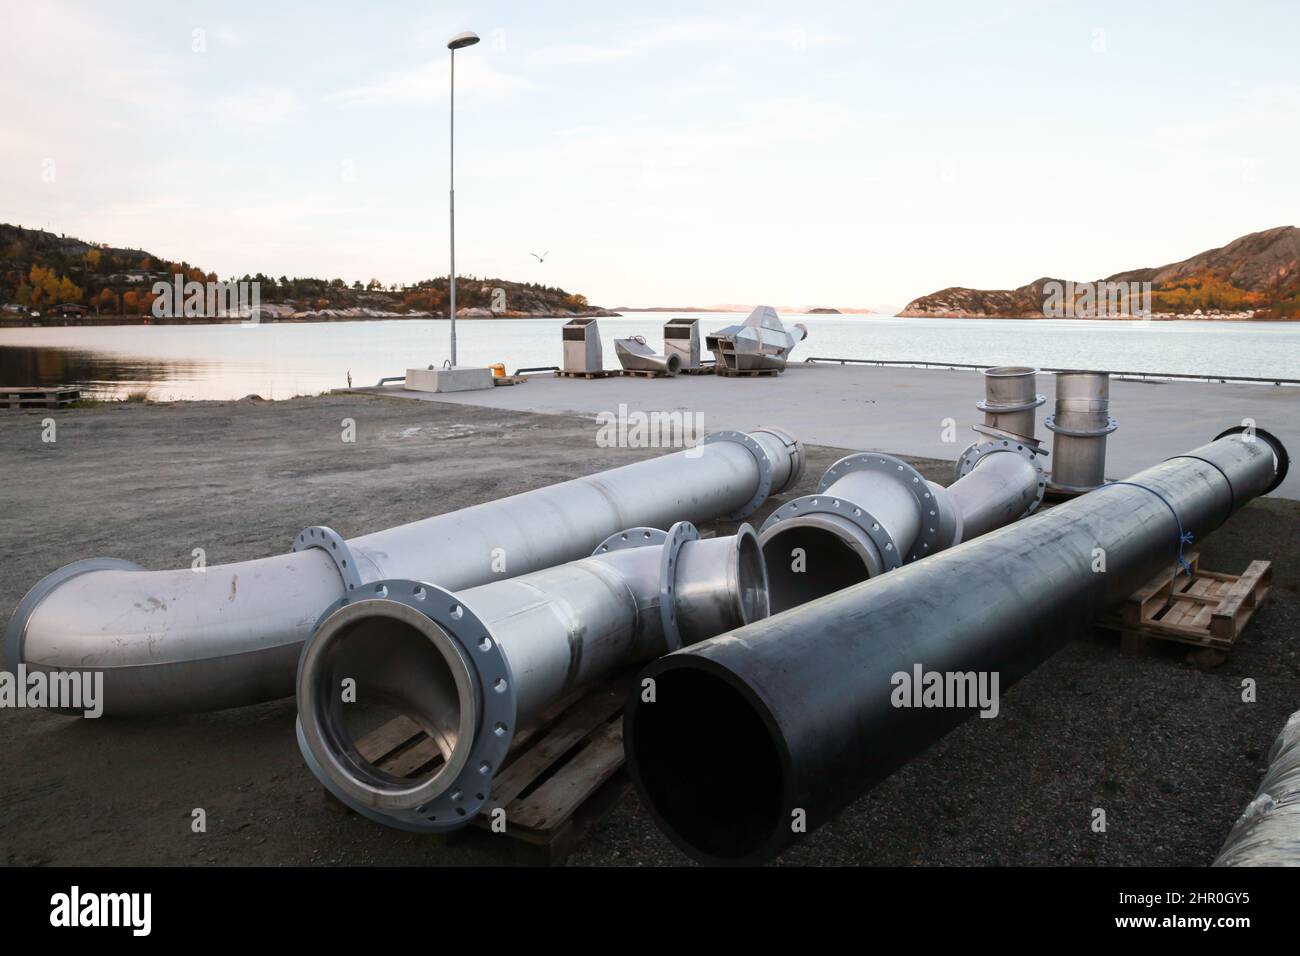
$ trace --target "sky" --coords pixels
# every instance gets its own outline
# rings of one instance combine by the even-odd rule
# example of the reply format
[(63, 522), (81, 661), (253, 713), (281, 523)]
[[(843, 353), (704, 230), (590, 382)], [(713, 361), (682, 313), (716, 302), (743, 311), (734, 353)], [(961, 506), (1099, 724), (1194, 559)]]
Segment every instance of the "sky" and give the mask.
[(627, 3), (591, 2), (88, 2), (0, 0), (0, 220), (193, 262), (224, 277), (249, 272), (405, 283), (448, 272), (448, 37), (473, 29), (484, 41), (456, 54), (456, 244), (458, 273), (558, 285), (608, 307), (762, 303), (844, 307), (895, 306), (949, 285), (1008, 289), (1044, 275), (1084, 279), (1178, 260), (1261, 228), (1300, 223), (1300, 68), (1295, 57), (1300, 5), (1292, 2), (974, 2)]

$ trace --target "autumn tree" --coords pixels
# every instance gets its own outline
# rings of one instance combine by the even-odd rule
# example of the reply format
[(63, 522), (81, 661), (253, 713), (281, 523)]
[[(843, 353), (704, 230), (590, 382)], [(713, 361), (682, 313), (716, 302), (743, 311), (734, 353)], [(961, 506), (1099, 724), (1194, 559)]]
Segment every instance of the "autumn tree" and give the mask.
[(19, 286), (20, 303), (34, 306), (67, 302), (71, 303), (80, 302), (83, 296), (83, 290), (66, 277), (60, 277), (50, 268), (33, 265), (29, 272), (25, 302), (22, 297), (24, 293), (23, 283)]
[(439, 289), (427, 288), (410, 289), (404, 294), (403, 303), (406, 308), (411, 309), (425, 311), (432, 313), (438, 311), (446, 299)]
[(106, 287), (101, 292), (98, 297), (98, 308), (112, 314), (120, 313), (121, 309), (121, 300), (119, 294)]

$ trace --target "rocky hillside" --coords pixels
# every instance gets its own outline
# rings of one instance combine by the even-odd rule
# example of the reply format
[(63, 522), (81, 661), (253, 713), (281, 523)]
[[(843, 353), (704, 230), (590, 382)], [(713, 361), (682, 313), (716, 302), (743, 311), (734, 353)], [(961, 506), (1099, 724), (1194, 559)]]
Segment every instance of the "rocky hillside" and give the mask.
[[(1099, 288), (1106, 284), (1151, 282), (1153, 316), (1159, 318), (1231, 318), (1300, 319), (1300, 228), (1283, 226), (1243, 236), (1226, 245), (1169, 265), (1132, 270), (1084, 283), (1042, 278), (1013, 290), (985, 290), (951, 287), (911, 301), (898, 315), (910, 317), (985, 317), (1048, 318), (1054, 296), (1064, 287), (1081, 303), (1084, 287)], [(1084, 318), (1088, 313), (1081, 309), (1066, 312)]]
[[(183, 275), (187, 281), (216, 281), (219, 276), (184, 261), (170, 261), (140, 249), (124, 249), (0, 223), (0, 304), (6, 316), (27, 315), (64, 304), (85, 306), (89, 317), (148, 316), (153, 303), (152, 283)], [(259, 282), (265, 321), (424, 317), (447, 314), (448, 280), (445, 276), (409, 285), (386, 284), (377, 278), (348, 284), (342, 279), (273, 277), (260, 273), (224, 279)], [(457, 275), (457, 315), (467, 318), (603, 315), (617, 314), (590, 306), (585, 296), (556, 287), (492, 278)]]

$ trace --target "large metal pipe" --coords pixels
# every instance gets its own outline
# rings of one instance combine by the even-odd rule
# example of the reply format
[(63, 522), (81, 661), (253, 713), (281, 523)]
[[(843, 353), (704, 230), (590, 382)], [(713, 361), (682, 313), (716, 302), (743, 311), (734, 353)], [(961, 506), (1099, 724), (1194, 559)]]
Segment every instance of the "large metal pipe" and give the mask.
[(914, 467), (895, 457), (879, 453), (854, 454), (835, 463), (824, 475), (815, 494), (803, 496), (777, 508), (763, 524), (760, 539), (768, 569), (773, 613), (786, 610), (940, 551), (1032, 513), (1041, 501), (1046, 483), (1035, 445), (1009, 437), (975, 442), (963, 452), (956, 465), (957, 480), (946, 488), (925, 479)]
[(680, 848), (702, 862), (764, 862), (824, 822), (970, 714), (970, 702), (931, 694), (935, 679), (954, 695), (981, 683), (1004, 690), (1175, 559), (1185, 532), (1200, 539), (1251, 499), (1275, 488), (1285, 477), (1288, 458), (1280, 442), (1260, 429), (1244, 435), (1239, 428), (1198, 449), (938, 555), (659, 659), (641, 673), (653, 682), (653, 704), (634, 694), (625, 712), (625, 744), (633, 780), (655, 820)]
[(1065, 371), (1056, 373), (1055, 413), (1045, 420), (1045, 427), (1053, 432), (1052, 463), (1049, 490), (1067, 495), (1084, 493), (1104, 484), (1107, 436), (1119, 426), (1109, 415), (1109, 372)]
[(796, 483), (804, 462), (801, 444), (777, 428), (762, 428), (750, 433), (716, 432), (698, 447), (347, 540), (324, 528), (310, 528), (298, 536), (291, 553), (197, 570), (146, 571), (128, 562), (100, 558), (79, 562), (50, 574), (31, 589), (11, 617), (4, 643), (9, 665), (50, 672), (103, 672), (105, 714), (144, 714), (214, 710), (287, 696), (294, 692), (294, 674), (301, 648), (322, 610), (364, 583), (387, 579), (426, 580), (455, 591), (586, 556), (609, 535), (631, 526), (667, 527), (674, 522), (746, 516), (769, 495)]
[(1272, 746), (1269, 755), (1269, 766), (1255, 797), (1234, 825), (1215, 862), (1214, 866), (1300, 866), (1300, 710), (1291, 715)]
[[(547, 706), (617, 670), (767, 616), (766, 577), (756, 536), (748, 524), (734, 536), (700, 540), (693, 526), (683, 521), (665, 532), (640, 527), (613, 537), (588, 559), (455, 593), (416, 581), (383, 581), (345, 598), (326, 612), (303, 651), (297, 682), (300, 748), (312, 772), (342, 801), (375, 820), (405, 830), (442, 831), (466, 825), (489, 799), (491, 779), (504, 760), (517, 729), (534, 724)], [(403, 716), (425, 731), (434, 745), (414, 778), (396, 776), (371, 764), (356, 748), (359, 736), (393, 715)]]

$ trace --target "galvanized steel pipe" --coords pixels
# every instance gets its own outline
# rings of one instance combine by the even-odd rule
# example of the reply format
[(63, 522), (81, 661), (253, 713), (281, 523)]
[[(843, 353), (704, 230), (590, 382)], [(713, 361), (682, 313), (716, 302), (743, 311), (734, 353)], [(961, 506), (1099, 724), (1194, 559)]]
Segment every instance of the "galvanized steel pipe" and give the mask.
[[(466, 825), (489, 799), (491, 779), (506, 756), (517, 728), (532, 725), (548, 706), (614, 671), (768, 616), (767, 589), (761, 553), (752, 528), (744, 524), (736, 536), (700, 540), (692, 525), (682, 522), (665, 532), (640, 527), (613, 537), (591, 558), (455, 593), (421, 582), (384, 580), (329, 608), (304, 648), (297, 680), (300, 749), (313, 772), (342, 801), (375, 820), (404, 830), (443, 831)], [(438, 750), (413, 780), (380, 770), (358, 751), (357, 740), (368, 729), (365, 708), (379, 702), (385, 709), (369, 723), (403, 715), (426, 732)], [(345, 681), (351, 681), (351, 699), (345, 699)]]
[(51, 672), (103, 672), (105, 714), (152, 714), (214, 710), (288, 696), (294, 692), (294, 674), (302, 646), (323, 609), (366, 582), (388, 579), (430, 581), (455, 591), (587, 556), (607, 536), (631, 526), (666, 527), (679, 520), (702, 521), (724, 516), (743, 518), (767, 497), (796, 483), (804, 463), (800, 443), (777, 428), (762, 428), (750, 433), (720, 432), (708, 436), (702, 446), (346, 540), (324, 527), (309, 528), (297, 537), (292, 553), (196, 570), (147, 571), (129, 562), (101, 558), (77, 562), (50, 574), (31, 589), (11, 617), (4, 642), (9, 666)]
[[(1199, 540), (1253, 498), (1270, 491), (1284, 480), (1289, 459), (1280, 441), (1263, 431), (1234, 429), (1211, 443), (1099, 490), (914, 564), (662, 658), (641, 673), (654, 681), (654, 703), (631, 697), (625, 715), (625, 745), (633, 780), (658, 825), (688, 854), (704, 862), (755, 863), (770, 859), (798, 838), (797, 823), (810, 832), (972, 713), (952, 706), (898, 706), (895, 695), (898, 674), (997, 675), (1003, 691), (1175, 559), (1184, 531)], [(1095, 570), (1099, 548), (1104, 556), (1104, 571)]]
[(957, 480), (947, 488), (926, 480), (911, 464), (882, 453), (862, 453), (843, 458), (826, 471), (815, 494), (802, 496), (777, 508), (763, 524), (760, 539), (768, 569), (773, 613), (786, 610), (940, 551), (1034, 512), (1042, 498), (1045, 480), (1035, 446), (1009, 437), (976, 442), (965, 450), (956, 465)]

